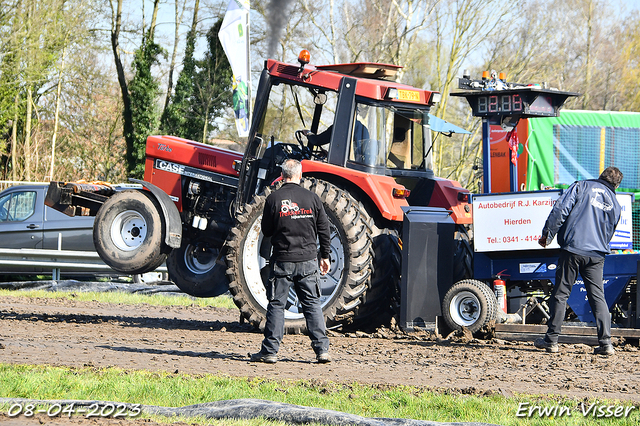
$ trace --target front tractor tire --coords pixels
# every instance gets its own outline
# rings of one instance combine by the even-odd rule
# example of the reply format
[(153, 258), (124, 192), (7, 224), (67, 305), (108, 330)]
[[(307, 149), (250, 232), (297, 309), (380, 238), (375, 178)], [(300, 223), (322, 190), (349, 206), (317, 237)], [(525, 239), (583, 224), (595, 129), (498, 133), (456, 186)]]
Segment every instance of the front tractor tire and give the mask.
[[(338, 326), (353, 319), (354, 312), (359, 305), (370, 284), (371, 266), (373, 252), (370, 228), (368, 224), (369, 218), (352, 196), (329, 183), (313, 179), (304, 179), (301, 185), (317, 194), (323, 203), (330, 222), (331, 238), (331, 269), (325, 276), (320, 276), (321, 304), (327, 327)], [(228, 267), (227, 272), (230, 281), (229, 288), (235, 303), (241, 311), (241, 316), (254, 326), (263, 330), (266, 320), (266, 312), (268, 304), (265, 287), (269, 274), (269, 258), (271, 251), (270, 241), (261, 234), (261, 220), (266, 198), (273, 190), (266, 187), (264, 193), (255, 196), (251, 202), (246, 205), (242, 214), (238, 215), (236, 225), (231, 231), (226, 243), (228, 248), (226, 259)], [(304, 332), (306, 328), (304, 317), (296, 295), (292, 288), (285, 313), (285, 332), (294, 334)]]
[(478, 332), (485, 326), (496, 320), (498, 309), (497, 301), (491, 289), (484, 283), (480, 281), (472, 279), (465, 279), (454, 284), (446, 293), (443, 299), (442, 306), (442, 311), (445, 322), (452, 330), (461, 330), (464, 326), (472, 333)]
[(160, 212), (160, 206), (153, 196), (145, 191), (127, 190), (117, 193), (110, 197), (100, 208), (95, 219), (93, 233), (94, 244), (99, 255), (106, 264), (118, 272), (125, 274), (140, 274), (155, 270), (165, 261), (168, 250), (164, 243), (164, 222)]
[(187, 241), (184, 237), (181, 246), (171, 251), (167, 258), (167, 267), (170, 279), (184, 292), (195, 297), (205, 298), (218, 296), (228, 291), (228, 282), (223, 265), (216, 263), (219, 253), (219, 249), (205, 240)]

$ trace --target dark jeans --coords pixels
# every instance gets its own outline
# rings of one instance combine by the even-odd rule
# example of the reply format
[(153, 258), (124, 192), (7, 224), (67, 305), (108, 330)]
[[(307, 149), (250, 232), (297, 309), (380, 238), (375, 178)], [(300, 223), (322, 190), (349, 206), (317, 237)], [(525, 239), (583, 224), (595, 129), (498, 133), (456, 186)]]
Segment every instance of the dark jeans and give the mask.
[(595, 318), (599, 344), (602, 345), (611, 343), (611, 321), (608, 306), (605, 299), (603, 284), (603, 274), (604, 258), (583, 256), (572, 253), (561, 249), (556, 274), (555, 284), (550, 301), (550, 310), (551, 316), (549, 320), (546, 340), (557, 344), (566, 310), (566, 302), (571, 292), (572, 287), (579, 273), (583, 279), (587, 293), (589, 303)]
[(261, 352), (265, 354), (277, 354), (284, 334), (284, 313), (290, 289), (293, 286), (299, 299), (306, 322), (307, 330), (312, 342), (312, 346), (316, 354), (327, 352), (329, 347), (329, 340), (326, 334), (326, 329), (321, 307), (318, 274), (318, 261), (314, 259), (309, 261), (297, 262), (273, 262), (270, 279), (267, 285), (267, 297), (269, 301), (267, 313)]

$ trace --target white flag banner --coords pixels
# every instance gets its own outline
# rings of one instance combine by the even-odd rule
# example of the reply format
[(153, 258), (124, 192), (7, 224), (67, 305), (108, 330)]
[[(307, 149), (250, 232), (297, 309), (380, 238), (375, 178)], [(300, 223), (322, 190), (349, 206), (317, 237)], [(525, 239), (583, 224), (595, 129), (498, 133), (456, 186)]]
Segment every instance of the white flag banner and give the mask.
[(250, 113), (250, 79), (249, 56), (248, 52), (249, 44), (249, 0), (230, 0), (221, 28), (218, 35), (223, 48), (231, 66), (233, 74), (233, 107), (237, 129), (239, 137), (247, 137), (249, 133)]

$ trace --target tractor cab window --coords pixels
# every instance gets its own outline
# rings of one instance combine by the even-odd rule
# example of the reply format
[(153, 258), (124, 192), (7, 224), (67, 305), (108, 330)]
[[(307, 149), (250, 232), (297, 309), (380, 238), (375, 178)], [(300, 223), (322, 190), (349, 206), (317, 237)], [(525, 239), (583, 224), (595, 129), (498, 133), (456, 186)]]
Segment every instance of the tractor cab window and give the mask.
[(385, 156), (385, 141), (387, 137), (385, 130), (385, 122), (388, 118), (388, 112), (384, 107), (367, 105), (360, 102), (357, 106), (352, 133), (352, 141), (349, 159), (357, 163), (373, 167), (384, 166)]
[(424, 170), (429, 161), (425, 156), (429, 156), (430, 137), (428, 129), (428, 110), (410, 109), (401, 109), (394, 106), (384, 105), (371, 105), (359, 102), (357, 108), (352, 133), (351, 147), (348, 160), (370, 167), (411, 170)]
[(403, 110), (399, 109), (394, 111), (393, 128), (392, 136), (389, 143), (386, 167), (391, 168), (417, 170), (425, 168), (426, 161), (425, 156), (429, 156), (430, 136), (427, 125), (428, 123), (428, 112), (419, 110)]

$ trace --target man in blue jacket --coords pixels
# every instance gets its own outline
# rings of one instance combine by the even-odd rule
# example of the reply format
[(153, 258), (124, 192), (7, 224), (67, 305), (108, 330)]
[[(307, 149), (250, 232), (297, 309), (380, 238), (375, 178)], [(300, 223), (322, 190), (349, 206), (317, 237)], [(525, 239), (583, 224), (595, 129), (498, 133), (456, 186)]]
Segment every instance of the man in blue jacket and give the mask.
[(607, 167), (597, 179), (577, 181), (566, 190), (557, 201), (547, 219), (538, 242), (543, 247), (549, 245), (557, 233), (560, 251), (555, 279), (555, 284), (550, 301), (550, 317), (546, 334), (534, 342), (536, 347), (553, 353), (558, 352), (558, 340), (565, 315), (566, 303), (578, 274), (583, 278), (589, 302), (596, 321), (599, 345), (593, 352), (598, 355), (609, 356), (614, 354), (611, 338), (609, 309), (605, 299), (603, 284), (603, 270), (605, 255), (610, 252), (609, 244), (621, 215), (621, 208), (616, 198), (615, 191), (624, 176), (617, 167)]
[(271, 239), (273, 250), (271, 258), (271, 273), (267, 287), (267, 297), (269, 301), (261, 351), (250, 356), (252, 362), (277, 363), (277, 353), (284, 334), (284, 311), (291, 286), (293, 286), (300, 301), (314, 352), (319, 363), (332, 362), (328, 352), (329, 344), (321, 306), (318, 272), (318, 251), (316, 240), (320, 245), (320, 273), (324, 275), (330, 270), (330, 231), (329, 222), (321, 199), (314, 193), (300, 186), (302, 173), (301, 162), (289, 158), (282, 166), (282, 176), (284, 183), (278, 190), (270, 194), (266, 200), (261, 224), (263, 234)]

